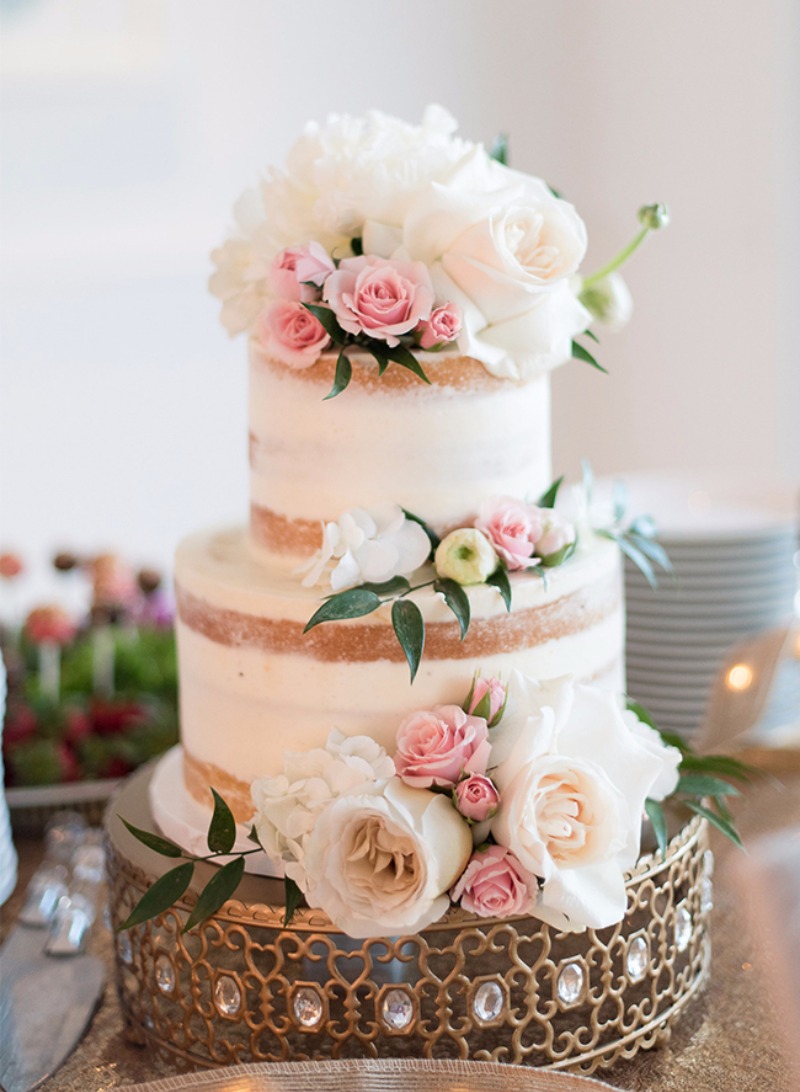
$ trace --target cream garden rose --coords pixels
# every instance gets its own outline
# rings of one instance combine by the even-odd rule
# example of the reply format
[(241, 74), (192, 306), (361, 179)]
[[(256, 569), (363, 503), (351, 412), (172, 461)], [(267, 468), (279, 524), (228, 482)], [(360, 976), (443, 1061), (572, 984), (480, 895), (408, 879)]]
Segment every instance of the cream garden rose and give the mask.
[(338, 798), (325, 811), (323, 820), (317, 823), (306, 844), (307, 902), (325, 912), (347, 935), (356, 938), (414, 933), (438, 919), (449, 906), (448, 891), (463, 871), (473, 850), (469, 828), (456, 811), (447, 795), (409, 787), (394, 777), (380, 790)]

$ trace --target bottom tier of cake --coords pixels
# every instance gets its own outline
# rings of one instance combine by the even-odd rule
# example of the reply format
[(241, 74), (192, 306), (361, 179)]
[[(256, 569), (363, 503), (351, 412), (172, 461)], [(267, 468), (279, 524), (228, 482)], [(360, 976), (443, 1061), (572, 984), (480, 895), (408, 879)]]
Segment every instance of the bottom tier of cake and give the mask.
[[(172, 1058), (178, 1068), (200, 1068), (247, 1062), (356, 1057), (466, 1058), (590, 1072), (666, 1040), (679, 1013), (707, 980), (710, 958), (709, 924), (712, 860), (706, 822), (697, 817), (673, 833), (666, 854), (645, 854), (627, 878), (627, 913), (618, 926), (564, 935), (529, 917), (486, 920), (456, 909), (418, 935), (355, 941), (340, 933), (320, 911), (300, 909), (285, 929), (282, 884), (265, 878), (246, 876), (234, 898), (200, 928), (180, 933), (197, 895), (191, 888), (177, 906), (149, 922), (117, 935), (117, 983), (130, 1038)], [(153, 855), (126, 832), (118, 816), (154, 831), (148, 800), (150, 769), (133, 776), (113, 802), (107, 815), (111, 915), (115, 926), (124, 920), (145, 891), (173, 863)], [(198, 886), (211, 876), (211, 865), (197, 868)]]

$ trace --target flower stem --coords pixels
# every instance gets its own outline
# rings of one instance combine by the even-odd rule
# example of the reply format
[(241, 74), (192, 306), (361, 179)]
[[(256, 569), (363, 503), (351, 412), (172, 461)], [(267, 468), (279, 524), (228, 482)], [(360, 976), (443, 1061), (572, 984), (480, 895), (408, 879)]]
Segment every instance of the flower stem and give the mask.
[(638, 248), (651, 231), (650, 227), (645, 226), (641, 229), (630, 243), (613, 259), (598, 271), (584, 279), (581, 291), (600, 281), (619, 268)]

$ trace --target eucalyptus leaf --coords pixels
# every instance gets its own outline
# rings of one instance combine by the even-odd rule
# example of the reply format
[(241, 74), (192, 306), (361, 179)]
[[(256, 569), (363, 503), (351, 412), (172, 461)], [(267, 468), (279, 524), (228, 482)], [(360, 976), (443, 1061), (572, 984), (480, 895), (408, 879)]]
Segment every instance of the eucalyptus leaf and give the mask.
[(216, 913), (235, 892), (244, 874), (244, 857), (238, 856), (217, 870), (215, 874), (202, 890), (183, 928), (182, 933), (187, 932)]
[(645, 810), (647, 815), (650, 820), (660, 852), (665, 855), (668, 842), (668, 833), (666, 820), (663, 808), (660, 802), (649, 798), (645, 800)]
[(671, 573), (673, 568), (672, 564), (665, 550), (661, 544), (654, 540), (629, 531), (625, 537), (638, 549), (647, 557), (658, 565), (667, 572)]
[(640, 514), (631, 522), (629, 530), (630, 533), (652, 539), (656, 537), (657, 533), (657, 526), (653, 517), (648, 514)]
[(358, 618), (371, 613), (380, 607), (382, 602), (378, 595), (372, 591), (357, 587), (336, 594), (327, 599), (312, 616), (304, 628), (304, 634), (321, 623), (339, 620)]
[(183, 850), (173, 842), (154, 833), (138, 828), (120, 816), (121, 821), (129, 832), (139, 841), (147, 847), (163, 856), (171, 858), (179, 858), (183, 856)]
[(651, 588), (653, 589), (657, 588), (657, 580), (651, 564), (647, 557), (634, 545), (621, 534), (612, 534), (608, 535), (614, 539), (622, 552), (637, 566)]
[(304, 896), (300, 888), (294, 880), (286, 876), (284, 885), (285, 889), (285, 912), (283, 922), (284, 929), (289, 926), (296, 910), (300, 906), (303, 901)]
[(188, 861), (165, 873), (148, 889), (136, 905), (129, 916), (119, 927), (119, 932), (156, 917), (174, 905), (181, 897), (190, 885), (194, 871), (194, 861)]
[(227, 854), (233, 848), (236, 836), (236, 823), (229, 807), (223, 798), (211, 787), (214, 804), (214, 808), (207, 836), (208, 849), (213, 853)]
[(455, 616), (459, 624), (462, 642), (466, 635), (470, 622), (470, 605), (468, 597), (462, 586), (450, 578), (436, 580), (434, 584), (434, 591), (439, 592), (443, 596), (446, 603)]
[(701, 797), (712, 796), (736, 796), (741, 795), (739, 790), (728, 782), (720, 778), (709, 774), (693, 773), (689, 773), (681, 775), (675, 792)]
[(572, 356), (573, 358), (589, 364), (596, 369), (605, 374), (608, 374), (607, 369), (600, 365), (591, 353), (577, 342), (578, 341), (572, 340)]
[(688, 802), (687, 807), (692, 811), (705, 818), (735, 844), (743, 849), (743, 845), (739, 835), (732, 823), (725, 819), (707, 807), (701, 804), (692, 802)]
[(500, 566), (491, 576), (487, 578), (486, 584), (495, 587), (499, 592), (509, 613), (511, 609), (511, 600), (512, 594), (509, 579), (506, 570)]
[(352, 376), (352, 365), (343, 348), (338, 355), (333, 384), (330, 391), (323, 400), (329, 400), (335, 397), (345, 390), (349, 384)]
[(402, 510), (406, 518), (418, 524), (425, 532), (428, 537), (431, 544), (431, 556), (434, 553), (441, 541), (439, 537), (425, 522), (422, 518), (404, 508)]
[(409, 591), (410, 589), (410, 582), (404, 577), (400, 576), (396, 576), (388, 580), (380, 583), (368, 582), (360, 585), (361, 589), (365, 589), (383, 597), (387, 596), (391, 597)]
[(430, 380), (424, 371), (414, 355), (408, 348), (402, 345), (398, 345), (393, 347), (387, 346), (379, 351), (389, 359), (410, 371), (426, 383), (430, 385)]
[(409, 664), (412, 684), (416, 675), (421, 659), (424, 647), (425, 631), (423, 618), (420, 609), (411, 599), (397, 599), (392, 606), (392, 623), (395, 634)]
[(508, 166), (509, 162), (509, 149), (508, 134), (501, 132), (495, 138), (489, 150), (490, 157), (504, 166)]
[(345, 332), (340, 326), (333, 311), (329, 308), (320, 304), (304, 303), (303, 305), (320, 323), (331, 338), (335, 345), (342, 344), (346, 338)]
[(564, 475), (558, 477), (540, 497), (537, 502), (537, 507), (548, 508), (554, 508), (556, 503), (559, 490), (564, 480)]
[(613, 517), (616, 523), (621, 522), (625, 515), (628, 505), (629, 500), (627, 487), (623, 481), (615, 480), (612, 487), (612, 497)]

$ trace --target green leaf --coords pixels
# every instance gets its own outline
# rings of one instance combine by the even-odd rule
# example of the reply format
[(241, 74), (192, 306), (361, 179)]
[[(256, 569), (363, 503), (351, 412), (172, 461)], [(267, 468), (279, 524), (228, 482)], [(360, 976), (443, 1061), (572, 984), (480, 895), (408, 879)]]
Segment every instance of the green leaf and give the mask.
[(642, 705), (633, 700), (627, 699), (626, 704), (627, 710), (633, 712), (636, 716), (638, 720), (657, 731), (659, 730), (652, 716), (646, 708)]
[(749, 781), (751, 776), (759, 772), (756, 768), (724, 755), (705, 755), (685, 754), (681, 764), (681, 771), (691, 770), (699, 772), (719, 774), (724, 777), (731, 777), (744, 782)]
[(404, 508), (402, 510), (406, 518), (418, 524), (425, 532), (431, 543), (431, 555), (434, 553), (440, 543), (440, 537), (427, 525), (423, 519)]
[(138, 828), (120, 816), (121, 821), (129, 832), (143, 844), (152, 850), (166, 857), (173, 858), (179, 858), (183, 856), (183, 850), (173, 842), (154, 833)]
[(630, 542), (648, 558), (657, 564), (667, 572), (672, 572), (673, 566), (664, 548), (656, 541), (648, 537), (645, 537), (631, 531), (629, 531), (625, 537)]
[(350, 382), (352, 375), (352, 365), (343, 348), (338, 355), (333, 385), (330, 391), (323, 400), (329, 400), (335, 397), (347, 388)]
[(629, 533), (651, 539), (655, 538), (657, 534), (657, 526), (653, 517), (647, 514), (640, 514), (631, 523), (629, 529)]
[(400, 365), (413, 373), (426, 383), (430, 385), (430, 381), (414, 355), (408, 348), (402, 345), (392, 347), (386, 346), (377, 351), (385, 356), (390, 360)]
[(607, 369), (600, 365), (591, 353), (577, 342), (578, 341), (572, 340), (572, 356), (573, 358), (589, 364), (596, 369), (605, 374), (608, 374)]
[(371, 613), (381, 606), (381, 600), (375, 592), (358, 587), (335, 594), (328, 599), (318, 608), (304, 628), (304, 634), (319, 624), (332, 621), (361, 617)]
[(674, 747), (679, 750), (685, 755), (690, 752), (690, 746), (686, 741), (679, 733), (657, 728), (662, 740), (666, 745)]
[(296, 882), (286, 876), (284, 885), (285, 889), (285, 913), (283, 921), (284, 929), (289, 926), (296, 910), (303, 901), (304, 896)]
[(654, 590), (657, 586), (657, 580), (651, 564), (647, 557), (634, 545), (621, 534), (609, 533), (607, 537), (611, 537), (616, 542), (620, 549), (639, 569), (649, 585)]
[(468, 597), (462, 586), (452, 579), (447, 578), (435, 580), (434, 591), (441, 593), (447, 605), (455, 616), (459, 624), (462, 642), (466, 635), (470, 622), (470, 606)]
[(663, 857), (666, 852), (668, 841), (668, 835), (666, 819), (661, 803), (649, 798), (645, 802), (645, 810), (651, 823), (657, 842), (659, 849)]
[(681, 776), (675, 791), (699, 797), (712, 796), (736, 796), (741, 795), (737, 788), (726, 781), (712, 775), (697, 773), (689, 773)]
[(562, 199), (562, 191), (560, 191), (548, 183), (545, 183), (552, 196), (559, 200)]
[(512, 594), (509, 579), (507, 573), (504, 568), (500, 567), (486, 580), (486, 584), (497, 588), (505, 604), (507, 611), (511, 611), (511, 598)]
[(615, 480), (612, 487), (612, 495), (613, 517), (615, 522), (620, 523), (625, 515), (628, 505), (629, 500), (627, 487), (623, 481)]
[(363, 242), (362, 237), (358, 236), (351, 238), (350, 245), (354, 256), (359, 256), (363, 255)]
[(192, 879), (194, 871), (194, 862), (188, 861), (167, 872), (156, 881), (141, 898), (128, 917), (119, 927), (119, 932), (156, 917), (174, 905), (186, 891)]
[(410, 583), (405, 577), (399, 576), (395, 576), (389, 580), (379, 583), (367, 582), (361, 585), (362, 590), (365, 589), (371, 591), (380, 596), (387, 596), (392, 597), (410, 590)]
[(688, 802), (686, 806), (692, 811), (705, 818), (735, 844), (743, 849), (743, 844), (739, 835), (732, 823), (718, 815), (712, 810), (701, 804), (692, 802)]
[(249, 841), (254, 843), (259, 846), (261, 846), (260, 839), (258, 835), (257, 830), (254, 824), (253, 824), (247, 836)]
[(346, 335), (344, 330), (340, 327), (333, 311), (328, 307), (319, 304), (305, 303), (302, 305), (319, 321), (334, 343), (335, 344), (341, 344), (345, 341)]
[(583, 331), (581, 336), (587, 337), (599, 345), (599, 339), (595, 333), (589, 328), (587, 328)]
[(237, 888), (243, 876), (245, 863), (243, 857), (238, 856), (216, 871), (215, 874), (202, 890), (182, 930), (185, 933), (215, 914), (233, 894)]
[(207, 836), (208, 849), (213, 853), (229, 853), (233, 847), (236, 836), (236, 823), (229, 807), (223, 799), (212, 786), (211, 790), (214, 802), (214, 808)]
[(555, 506), (559, 490), (564, 480), (564, 474), (557, 479), (550, 486), (540, 497), (537, 502), (537, 506), (544, 508), (554, 508)]
[(489, 151), (490, 157), (504, 166), (508, 166), (509, 160), (509, 151), (508, 134), (500, 132), (493, 142)]
[(394, 602), (392, 609), (392, 622), (395, 634), (404, 652), (410, 668), (412, 684), (416, 675), (423, 652), (425, 635), (424, 622), (420, 609), (411, 599), (399, 599)]

